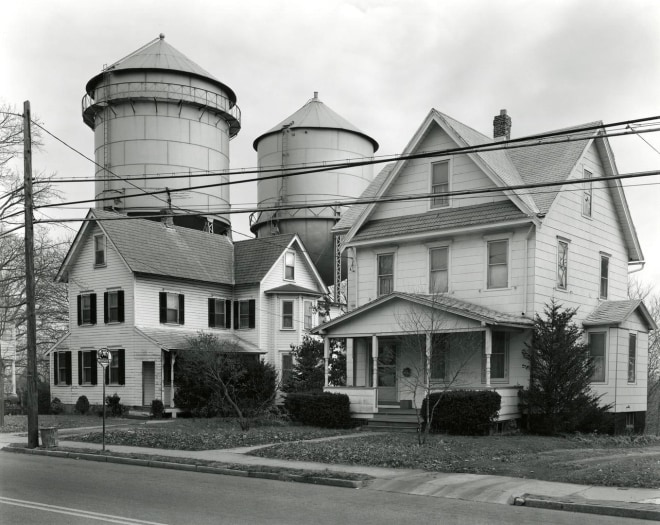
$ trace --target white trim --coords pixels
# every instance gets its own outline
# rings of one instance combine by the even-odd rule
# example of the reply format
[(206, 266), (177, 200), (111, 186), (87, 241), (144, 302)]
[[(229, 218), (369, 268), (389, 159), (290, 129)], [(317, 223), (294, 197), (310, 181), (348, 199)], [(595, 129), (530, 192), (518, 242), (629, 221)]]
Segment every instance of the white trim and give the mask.
[[(296, 272), (296, 254), (294, 250), (288, 249), (284, 251), (283, 262), (283, 280), (289, 282), (295, 282)], [(288, 267), (292, 267), (293, 271), (293, 277), (288, 279), (286, 275)], [(287, 265), (287, 258), (290, 254), (293, 258), (293, 265)]]
[(374, 257), (375, 269), (375, 283), (376, 287), (375, 294), (376, 297), (380, 297), (388, 294), (381, 294), (380, 290), (379, 257), (384, 256), (392, 255), (392, 290), (388, 293), (392, 293), (396, 288), (396, 278), (397, 270), (396, 272), (397, 258), (397, 250), (395, 249), (393, 250), (384, 250), (374, 251), (375, 259)]
[[(427, 256), (426, 260), (427, 264), (427, 272), (428, 283), (427, 287), (429, 295), (438, 293), (447, 294), (451, 293), (451, 286), (452, 268), (451, 259), (452, 255), (451, 242), (446, 244), (435, 244), (427, 247)], [(442, 292), (437, 292), (432, 290), (431, 267), (431, 252), (435, 250), (439, 250), (442, 249), (447, 249), (447, 289)]]
[[(453, 166), (452, 157), (435, 160), (429, 163), (428, 188), (428, 194), (432, 196), (428, 199), (428, 211), (434, 211), (452, 207), (451, 190), (452, 192), (452, 180)], [(433, 176), (434, 166), (440, 164), (447, 164), (447, 191), (448, 195), (445, 197), (447, 201), (447, 205), (437, 206), (433, 205), (434, 198), (433, 185)]]
[[(512, 277), (511, 267), (512, 233), (496, 235), (487, 235), (483, 236), (485, 244), (484, 263), (484, 283), (483, 292), (497, 291), (508, 290), (512, 288), (511, 276)], [(507, 269), (507, 282), (505, 287), (489, 287), (488, 277), (489, 273), (489, 247), (490, 243), (501, 242), (506, 240), (507, 244), (507, 263), (506, 261)]]
[(599, 385), (605, 385), (609, 383), (608, 379), (609, 379), (608, 361), (609, 359), (609, 330), (596, 329), (594, 330), (589, 330), (586, 332), (587, 342), (588, 346), (590, 342), (590, 338), (591, 334), (603, 334), (605, 337), (603, 361), (603, 374), (604, 380), (600, 381), (591, 380), (589, 383)]
[[(279, 299), (280, 309), (280, 330), (287, 331), (295, 331), (295, 307), (296, 299)], [(285, 327), (284, 325), (284, 303), (291, 303), (291, 327)]]

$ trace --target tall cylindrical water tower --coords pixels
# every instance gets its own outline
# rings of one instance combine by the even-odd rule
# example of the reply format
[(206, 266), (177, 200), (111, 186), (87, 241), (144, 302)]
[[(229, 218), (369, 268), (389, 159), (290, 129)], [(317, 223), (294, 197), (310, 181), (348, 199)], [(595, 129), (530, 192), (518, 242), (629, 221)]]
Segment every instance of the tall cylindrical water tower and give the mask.
[[(158, 38), (103, 70), (88, 82), (82, 102), (83, 120), (95, 132), (95, 157), (97, 165), (95, 188), (96, 197), (104, 199), (96, 207), (116, 210), (131, 215), (152, 215), (170, 208), (176, 224), (225, 234), (230, 234), (229, 201), (229, 186), (193, 189), (198, 186), (227, 182), (228, 176), (223, 173), (229, 168), (229, 142), (240, 130), (240, 113), (234, 92), (166, 42), (162, 34)], [(168, 189), (168, 192), (150, 196), (144, 193)]]
[[(314, 97), (292, 115), (256, 139), (253, 145), (258, 154), (259, 169), (279, 168), (283, 171), (265, 171), (259, 178), (282, 174), (286, 176), (258, 181), (258, 199), (259, 207), (291, 205), (310, 205), (326, 202), (335, 202), (359, 197), (371, 181), (374, 174), (372, 165), (344, 168), (337, 168), (317, 173), (287, 176), (291, 168), (300, 168), (325, 162), (332, 164), (358, 158), (372, 157), (378, 148), (378, 143), (320, 101), (315, 91)], [(335, 281), (335, 245), (331, 229), (340, 217), (345, 206), (327, 206), (319, 208), (298, 209), (258, 212), (251, 217), (251, 231), (260, 237), (281, 233), (298, 233), (325, 282), (332, 285)]]

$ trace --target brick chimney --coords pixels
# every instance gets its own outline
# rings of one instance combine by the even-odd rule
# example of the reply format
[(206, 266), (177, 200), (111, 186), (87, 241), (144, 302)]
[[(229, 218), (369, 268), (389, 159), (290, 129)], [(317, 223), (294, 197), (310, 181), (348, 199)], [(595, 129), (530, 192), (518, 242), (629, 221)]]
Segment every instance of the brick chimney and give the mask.
[(505, 109), (500, 110), (500, 114), (495, 116), (493, 120), (493, 138), (496, 140), (509, 140), (511, 131), (511, 118), (507, 114), (507, 110)]

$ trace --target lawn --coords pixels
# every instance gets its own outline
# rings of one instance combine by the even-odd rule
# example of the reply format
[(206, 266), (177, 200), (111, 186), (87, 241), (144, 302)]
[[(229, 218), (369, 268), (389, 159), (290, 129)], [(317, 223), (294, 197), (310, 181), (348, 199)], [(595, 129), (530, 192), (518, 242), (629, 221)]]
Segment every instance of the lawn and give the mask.
[(255, 456), (296, 460), (401, 468), (415, 468), (438, 472), (489, 474), (585, 484), (632, 487), (660, 488), (660, 438), (653, 436), (643, 436), (635, 438), (595, 436), (550, 437), (516, 435), (512, 436), (469, 437), (432, 435), (425, 446), (418, 446), (416, 434), (385, 434), (366, 435), (347, 440), (336, 440), (327, 442), (282, 444), (254, 451)]
[[(98, 426), (102, 426), (102, 418), (95, 415), (72, 415), (62, 414), (60, 415), (38, 415), (38, 421), (39, 427), (56, 427), (60, 429)], [(27, 432), (27, 415), (13, 415), (11, 416), (5, 416), (5, 424), (0, 427), (0, 433)], [(144, 424), (144, 421), (123, 419), (119, 418), (106, 418), (106, 426), (112, 426), (134, 424)]]
[[(106, 444), (182, 450), (212, 450), (305, 440), (331, 436), (343, 435), (355, 431), (348, 430), (325, 429), (295, 425), (274, 421), (266, 421), (255, 424), (249, 431), (242, 431), (235, 420), (211, 419), (177, 419), (164, 425), (146, 425), (136, 428), (106, 431)], [(101, 443), (102, 439), (101, 433), (95, 431), (71, 437), (66, 439), (85, 442)]]

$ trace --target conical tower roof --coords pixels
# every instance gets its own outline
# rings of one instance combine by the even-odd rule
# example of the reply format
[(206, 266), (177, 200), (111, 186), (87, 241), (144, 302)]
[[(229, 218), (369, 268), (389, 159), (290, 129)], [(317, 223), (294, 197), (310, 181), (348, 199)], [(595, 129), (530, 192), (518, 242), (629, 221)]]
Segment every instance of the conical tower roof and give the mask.
[(86, 92), (91, 95), (94, 88), (99, 82), (106, 71), (115, 72), (133, 70), (160, 70), (175, 71), (202, 78), (211, 81), (223, 90), (232, 103), (236, 103), (236, 95), (230, 88), (218, 80), (211, 74), (165, 41), (165, 36), (161, 33), (159, 37), (153, 40), (127, 56), (108, 66), (105, 70), (94, 77), (86, 84)]
[(342, 130), (354, 133), (363, 137), (372, 143), (374, 147), (374, 152), (378, 150), (379, 145), (375, 140), (361, 131), (318, 99), (318, 95), (315, 91), (314, 97), (307, 102), (304, 106), (272, 128), (255, 139), (252, 145), (256, 151), (260, 140), (269, 135), (281, 132), (284, 126), (288, 126), (291, 129), (310, 128)]

